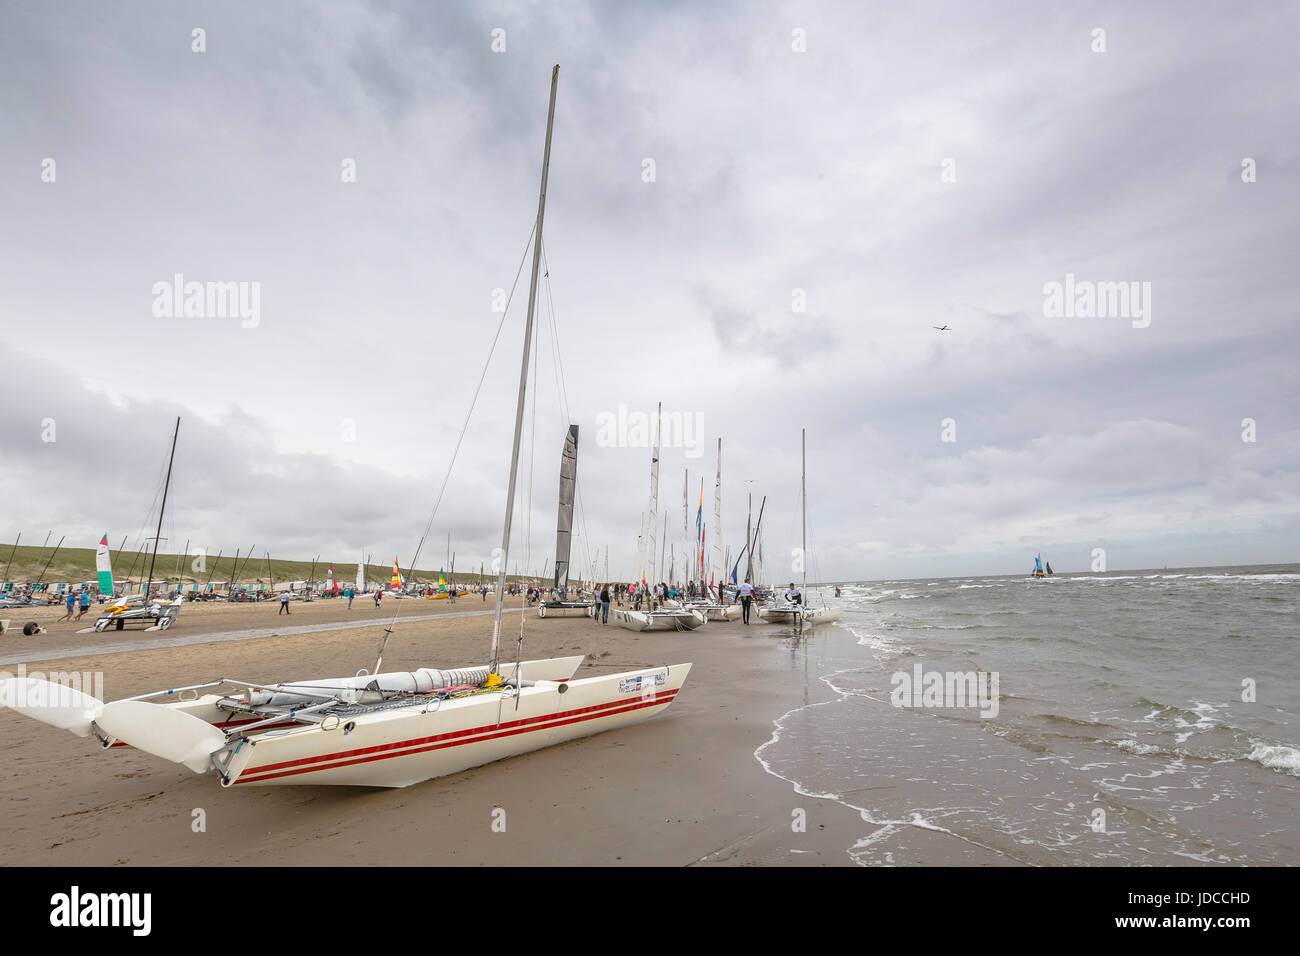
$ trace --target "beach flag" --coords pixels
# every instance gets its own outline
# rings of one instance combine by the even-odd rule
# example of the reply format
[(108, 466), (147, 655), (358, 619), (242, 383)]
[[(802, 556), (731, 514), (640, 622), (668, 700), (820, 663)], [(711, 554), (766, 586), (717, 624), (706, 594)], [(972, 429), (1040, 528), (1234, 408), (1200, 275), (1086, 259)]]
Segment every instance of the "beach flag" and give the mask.
[(440, 592), (446, 590), (446, 584), (443, 573), (443, 569), (440, 568), (438, 576), (438, 588)]
[(391, 588), (394, 590), (400, 590), (404, 585), (404, 580), (399, 572), (397, 557), (395, 556), (391, 581)]
[(96, 566), (98, 590), (101, 595), (109, 596), (113, 595), (113, 585), (108, 542), (106, 534), (101, 539), (96, 551)]

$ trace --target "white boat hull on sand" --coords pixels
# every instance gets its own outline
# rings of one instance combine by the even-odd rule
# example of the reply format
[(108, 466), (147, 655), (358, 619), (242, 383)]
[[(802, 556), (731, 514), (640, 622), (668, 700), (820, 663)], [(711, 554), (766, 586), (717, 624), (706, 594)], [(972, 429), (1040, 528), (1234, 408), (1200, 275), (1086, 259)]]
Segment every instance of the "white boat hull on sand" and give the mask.
[[(662, 713), (675, 698), (691, 668), (690, 663), (568, 681), (539, 680), (515, 693), (483, 693), (451, 700), (364, 713), (312, 726), (275, 729), (250, 736), (226, 769), (222, 786), (265, 785), (315, 785), (403, 787), (570, 740), (638, 723)], [(523, 665), (526, 683), (540, 669)]]
[(681, 631), (694, 630), (706, 622), (705, 615), (697, 610), (659, 610), (648, 612), (611, 608), (610, 618), (613, 623), (630, 630), (642, 632), (661, 631)]
[(803, 611), (803, 622), (805, 626), (810, 626), (825, 623), (832, 623), (842, 619), (842, 610), (838, 608), (826, 607), (820, 608), (808, 607)]
[(738, 604), (723, 605), (719, 604), (690, 604), (686, 606), (703, 614), (708, 621), (731, 621), (740, 619), (742, 614), (742, 607)]
[[(689, 675), (691, 664), (642, 668), (612, 675), (571, 680), (583, 656), (524, 662), (519, 668), (524, 685), (519, 691), (508, 685), (488, 690), (466, 689), (462, 696), (380, 694), (370, 687), (399, 688), (435, 673), (455, 677), (476, 668), (447, 672), (423, 671), (307, 681), (242, 692), (235, 697), (212, 694), (160, 704), (131, 699), (107, 703), (34, 679), (0, 681), (0, 701), (24, 714), (82, 736), (94, 733), (105, 747), (129, 745), (202, 773), (214, 769), (223, 785), (312, 785), (404, 787), (559, 743), (644, 721), (665, 711)], [(297, 698), (300, 717), (280, 712), (267, 719), (267, 705), (280, 697)], [(312, 709), (309, 695), (328, 689), (338, 698)], [(512, 678), (515, 667), (501, 666), (502, 677)], [(255, 702), (262, 713), (248, 712)]]
[(544, 602), (538, 605), (538, 618), (556, 617), (592, 616), (592, 609), (595, 605), (584, 602)]
[(796, 605), (781, 604), (763, 606), (758, 609), (758, 618), (766, 623), (792, 625), (798, 622), (802, 609)]

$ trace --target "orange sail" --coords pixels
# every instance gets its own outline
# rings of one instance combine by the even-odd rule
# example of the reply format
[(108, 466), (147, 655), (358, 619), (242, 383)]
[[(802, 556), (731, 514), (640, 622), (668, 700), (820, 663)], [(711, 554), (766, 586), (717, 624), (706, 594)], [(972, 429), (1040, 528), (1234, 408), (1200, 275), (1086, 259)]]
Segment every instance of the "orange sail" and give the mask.
[(395, 555), (391, 583), (392, 590), (399, 590), (404, 587), (404, 580), (400, 573), (397, 558)]

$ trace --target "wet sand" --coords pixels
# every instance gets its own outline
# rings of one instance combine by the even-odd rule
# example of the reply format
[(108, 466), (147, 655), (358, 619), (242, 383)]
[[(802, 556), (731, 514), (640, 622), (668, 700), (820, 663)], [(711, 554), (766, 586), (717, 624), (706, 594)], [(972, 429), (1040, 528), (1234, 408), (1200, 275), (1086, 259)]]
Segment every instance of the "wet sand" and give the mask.
[[(670, 662), (695, 664), (673, 707), (656, 719), (400, 790), (315, 787), (222, 789), (211, 774), (201, 775), (126, 747), (105, 751), (93, 743), (0, 709), (0, 759), (8, 771), (0, 782), (0, 830), (8, 864), (33, 865), (448, 865), (663, 865), (720, 864), (851, 865), (846, 850), (860, 830), (860, 820), (840, 807), (799, 795), (755, 760), (754, 750), (771, 736), (773, 719), (825, 691), (796, 664), (803, 650), (784, 628), (712, 622), (693, 632), (642, 635), (582, 618), (539, 618), (514, 610), (505, 627), (505, 653), (512, 658), (522, 617), (525, 658), (587, 654), (578, 677)], [(349, 613), (343, 600), (293, 604), (291, 614), (278, 616), (275, 605), (186, 605), (175, 628), (126, 640), (171, 639), (353, 621), (367, 626), (173, 646), (107, 650), (23, 665), (30, 671), (102, 671), (107, 700), (227, 676), (268, 682), (347, 674), (372, 665), (382, 630), (394, 611), (357, 601)], [(475, 597), (455, 602), (407, 601), (386, 653), (384, 670), (483, 663), (492, 629), (489, 615), (414, 621), (417, 616), (491, 609)], [(122, 635), (76, 635), (66, 622), (35, 638), (6, 635), (4, 653), (49, 652), (93, 636), (117, 644)], [(60, 609), (23, 610), (10, 620), (60, 616)], [(807, 811), (804, 833), (791, 829), (796, 807)], [(505, 811), (505, 833), (493, 830), (497, 807)], [(197, 810), (203, 811), (207, 831), (194, 832)]]

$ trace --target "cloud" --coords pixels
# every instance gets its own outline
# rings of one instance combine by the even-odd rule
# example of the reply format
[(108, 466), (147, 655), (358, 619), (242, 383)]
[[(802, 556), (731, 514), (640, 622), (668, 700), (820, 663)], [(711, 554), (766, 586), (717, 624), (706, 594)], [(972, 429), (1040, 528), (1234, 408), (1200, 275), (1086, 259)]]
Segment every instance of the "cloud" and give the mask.
[[(346, 0), (334, 4), (132, 4), (108, 13), (92, 2), (0, 9), (0, 188), (4, 195), (0, 534), (40, 524), (97, 539), (107, 519), (137, 531), (156, 489), (170, 421), (183, 416), (174, 532), (235, 546), (259, 538), (287, 553), (412, 550), (440, 486), (498, 326), (497, 290), (510, 288), (535, 217), (550, 68), (561, 64), (546, 221), (547, 278), (539, 301), (536, 410), (529, 406), (518, 552), (525, 566), (541, 566), (553, 547), (555, 463), (570, 415), (592, 437), (598, 414), (623, 406), (697, 414), (724, 443), (724, 529), (737, 550), (749, 492), (768, 497), (768, 542), (774, 553), (798, 538), (799, 429), (808, 428), (810, 497), (823, 573), (842, 577), (1021, 569), (1026, 551), (1124, 540), (1128, 562), (1295, 560), (1299, 324), (1295, 323), (1298, 149), (1289, 77), (1299, 10), (1094, 6), (1062, 12), (1024, 3), (989, 12), (956, 1), (881, 10), (848, 3), (762, 10), (743, 4), (437, 5)], [(499, 541), (527, 290), (521, 284), (487, 373), (432, 537), (483, 558)], [(646, 497), (646, 449), (581, 447), (579, 549), (611, 549), (611, 573), (629, 575)], [(1069, 273), (1091, 280), (1152, 282), (1153, 324), (1044, 317), (1042, 286)], [(152, 316), (152, 285), (178, 273), (199, 281), (260, 282), (262, 323)], [(711, 481), (713, 465), (665, 451), (661, 496), (673, 527), (680, 470)], [(1110, 50), (1091, 53), (1090, 30), (1104, 19)], [(39, 443), (42, 418), (58, 421), (59, 443)], [(194, 25), (207, 29), (208, 52), (190, 52)], [(1257, 183), (1228, 174), (1256, 157)], [(1258, 442), (1240, 441), (1244, 417), (1258, 421)], [(41, 182), (42, 159), (57, 160), (57, 182)], [(807, 53), (791, 49), (792, 28), (805, 29)], [(956, 443), (939, 440), (944, 420), (956, 421)], [(507, 52), (490, 49), (496, 28), (506, 30)]]

